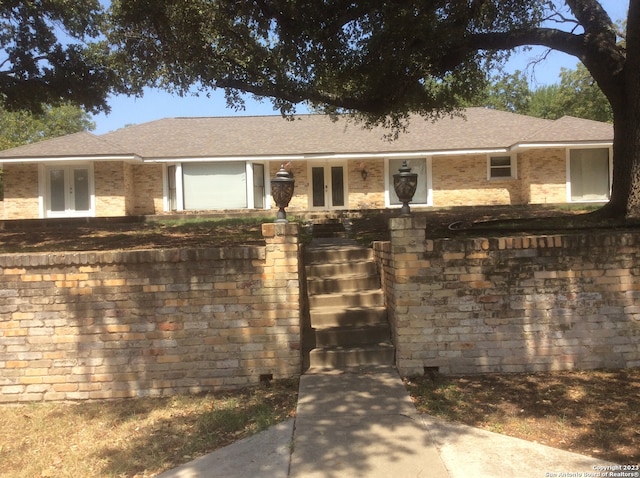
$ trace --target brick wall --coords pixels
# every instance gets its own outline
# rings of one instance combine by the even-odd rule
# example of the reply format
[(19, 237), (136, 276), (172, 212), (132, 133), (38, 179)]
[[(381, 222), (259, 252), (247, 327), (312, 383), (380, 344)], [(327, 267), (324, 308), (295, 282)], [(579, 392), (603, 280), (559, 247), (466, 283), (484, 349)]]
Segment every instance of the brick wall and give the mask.
[(24, 254), (0, 255), (0, 402), (95, 399), (166, 395), (234, 387), (257, 383), (263, 374), (277, 378), (300, 374), (300, 314), (298, 268), (299, 251), (297, 226), (289, 224), (268, 224), (263, 227), (266, 245), (217, 249)]
[(35, 164), (13, 164), (9, 165), (5, 165), (3, 174), (4, 188), (4, 219), (33, 219), (39, 217), (38, 184), (38, 166)]
[(443, 373), (515, 372), (640, 366), (640, 278), (640, 236), (632, 233), (611, 232), (494, 238), (425, 239), (425, 219), (417, 217), (391, 219), (391, 243), (375, 245), (379, 262), (387, 266), (385, 285), (393, 325), (399, 372), (404, 375), (422, 374), (425, 367), (437, 367)]
[(147, 164), (139, 165), (130, 165), (131, 171), (131, 176), (133, 179), (131, 187), (131, 214), (136, 215), (146, 215), (161, 214), (164, 210), (162, 165), (158, 164)]
[(519, 177), (523, 178), (523, 192), (525, 203), (534, 204), (563, 203), (567, 201), (566, 182), (566, 149), (550, 149), (541, 151), (534, 150), (525, 152), (519, 155)]
[(126, 216), (128, 211), (127, 203), (128, 199), (126, 191), (128, 172), (126, 163), (113, 161), (106, 162), (94, 162), (94, 169), (95, 201), (95, 213), (97, 217)]
[(433, 181), (433, 206), (488, 205), (511, 204), (522, 204), (521, 192), (522, 188), (520, 179), (487, 180), (487, 155), (468, 155), (466, 156), (457, 156), (437, 157), (433, 159), (432, 167)]
[[(385, 184), (384, 171), (384, 162), (381, 160), (359, 161), (348, 161), (345, 172), (348, 183), (349, 199), (349, 209), (381, 209), (385, 207), (385, 203), (384, 188)], [(362, 173), (362, 169), (367, 170), (367, 177), (363, 180)]]

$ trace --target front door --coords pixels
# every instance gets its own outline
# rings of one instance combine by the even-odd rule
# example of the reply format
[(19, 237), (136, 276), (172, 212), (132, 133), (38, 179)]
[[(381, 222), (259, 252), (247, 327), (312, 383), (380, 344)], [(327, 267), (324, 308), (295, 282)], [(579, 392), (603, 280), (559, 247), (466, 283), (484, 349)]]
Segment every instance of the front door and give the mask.
[(84, 216), (91, 215), (91, 208), (90, 171), (89, 166), (54, 166), (46, 168), (47, 206), (47, 217)]
[(313, 209), (329, 209), (342, 208), (346, 207), (346, 192), (345, 169), (343, 165), (327, 164), (321, 165), (311, 165), (311, 202), (310, 207)]

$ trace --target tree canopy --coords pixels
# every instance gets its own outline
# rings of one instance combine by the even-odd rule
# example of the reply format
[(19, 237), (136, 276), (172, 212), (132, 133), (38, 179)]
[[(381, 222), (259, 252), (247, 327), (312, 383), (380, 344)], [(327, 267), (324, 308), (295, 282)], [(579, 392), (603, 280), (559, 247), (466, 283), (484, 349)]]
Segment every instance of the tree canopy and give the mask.
[(0, 102), (4, 108), (14, 110), (24, 109), (38, 111), (45, 104), (53, 106), (64, 104), (70, 101), (88, 111), (96, 112), (108, 110), (106, 99), (116, 79), (106, 60), (108, 51), (101, 35), (105, 26), (103, 8), (98, 0), (71, 1), (67, 0), (3, 0), (0, 4)]
[(0, 108), (0, 150), (1, 150), (81, 131), (91, 130), (95, 129), (95, 124), (87, 113), (78, 107), (68, 104), (54, 107), (46, 105), (41, 107), (42, 111), (38, 113), (34, 113), (27, 111), (9, 111)]
[[(273, 98), (275, 106), (285, 112), (291, 111), (296, 103), (307, 102), (326, 111), (356, 112), (373, 119), (414, 112), (430, 115), (434, 110), (447, 111), (468, 100), (481, 89), (488, 71), (506, 57), (513, 48), (525, 45), (543, 45), (574, 55), (599, 70), (615, 61), (614, 71), (619, 69), (625, 53), (617, 45), (611, 20), (597, 1), (566, 1), (575, 18), (567, 19), (563, 10), (547, 0), (451, 0), (391, 2), (370, 1), (356, 2), (316, 0), (300, 3), (287, 0), (246, 2), (197, 0), (189, 2), (162, 0), (150, 4), (145, 0), (113, 0), (113, 12), (117, 27), (112, 38), (122, 49), (122, 65), (132, 61), (133, 68), (125, 68), (132, 87), (161, 86), (183, 94), (194, 87), (206, 91), (216, 87), (225, 89), (229, 103), (241, 106), (240, 91)], [(541, 26), (545, 20), (563, 26), (566, 30)], [(573, 33), (574, 27), (582, 27), (583, 33)]]
[(557, 119), (563, 116), (570, 116), (604, 122), (613, 122), (613, 116), (610, 103), (604, 95), (589, 73), (583, 65), (578, 64), (575, 70), (562, 68), (559, 83), (542, 86), (534, 90), (530, 89), (526, 75), (519, 71), (493, 78), (487, 85), (485, 90), (471, 102), (469, 106), (481, 106), (548, 119)]
[(320, 111), (353, 113), (366, 121), (399, 127), (411, 112), (433, 118), (456, 109), (476, 97), (485, 85), (487, 73), (502, 62), (516, 47), (536, 45), (567, 53), (581, 61), (611, 105), (614, 121), (614, 164), (612, 194), (605, 213), (640, 218), (640, 0), (629, 0), (626, 43), (620, 43), (615, 25), (598, 0), (407, 0), (402, 2), (317, 0), (301, 2), (286, 0), (239, 2), (235, 0), (113, 0), (111, 41), (116, 47), (116, 65), (122, 65), (121, 75), (134, 93), (146, 86), (159, 86), (181, 93), (193, 90), (225, 89), (228, 103), (242, 108), (241, 91), (273, 99), (274, 106), (285, 113), (293, 111), (297, 103), (306, 102)]
[(295, 104), (305, 102), (322, 111), (357, 113), (377, 122), (391, 115), (402, 116), (414, 111), (428, 116), (440, 111), (450, 111), (463, 100), (471, 98), (483, 84), (487, 68), (505, 56), (505, 50), (483, 48), (480, 40), (488, 46), (498, 38), (494, 34), (527, 29), (543, 20), (545, 1), (473, 1), (343, 2), (335, 0), (249, 2), (196, 0), (191, 2), (163, 0), (150, 3), (143, 0), (114, 1), (112, 5), (116, 28), (111, 39), (121, 46), (121, 65), (134, 64), (123, 72), (133, 87), (159, 86), (184, 94), (192, 88), (208, 91), (213, 88), (224, 88), (230, 104), (242, 107), (240, 91), (273, 99), (275, 107), (286, 113), (294, 110)]

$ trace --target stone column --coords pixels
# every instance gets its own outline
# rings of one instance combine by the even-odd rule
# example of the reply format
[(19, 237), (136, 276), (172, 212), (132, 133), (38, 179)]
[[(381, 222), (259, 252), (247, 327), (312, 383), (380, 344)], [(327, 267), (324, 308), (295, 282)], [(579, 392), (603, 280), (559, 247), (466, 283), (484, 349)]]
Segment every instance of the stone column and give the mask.
[(392, 296), (394, 301), (389, 308), (389, 316), (396, 348), (396, 365), (400, 374), (404, 376), (420, 374), (424, 373), (424, 361), (413, 349), (416, 342), (415, 338), (422, 333), (424, 318), (424, 310), (420, 284), (422, 272), (430, 266), (425, 258), (425, 251), (426, 217), (409, 216), (390, 219), (391, 251), (391, 265), (393, 272)]
[(273, 373), (275, 379), (294, 376), (301, 374), (301, 298), (300, 269), (302, 265), (300, 260), (301, 252), (299, 242), (299, 225), (292, 223), (269, 223), (262, 225), (262, 233), (266, 243), (266, 253), (264, 269), (262, 275), (265, 318), (270, 318), (272, 325), (268, 340), (273, 341), (277, 344), (274, 353), (277, 360), (277, 366)]

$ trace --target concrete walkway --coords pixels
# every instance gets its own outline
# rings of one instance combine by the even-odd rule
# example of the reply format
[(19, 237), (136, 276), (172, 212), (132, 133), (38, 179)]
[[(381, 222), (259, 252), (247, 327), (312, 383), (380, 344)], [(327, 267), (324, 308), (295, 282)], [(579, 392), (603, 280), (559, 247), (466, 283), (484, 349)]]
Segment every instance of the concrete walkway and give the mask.
[(386, 478), (422, 477), (435, 478), (479, 478), (587, 476), (597, 476), (598, 468), (613, 464), (579, 455), (418, 414), (397, 372), (391, 368), (307, 373), (301, 377), (297, 416), (268, 430), (159, 475), (163, 478), (246, 478), (259, 476), (265, 478), (343, 478), (347, 477)]

